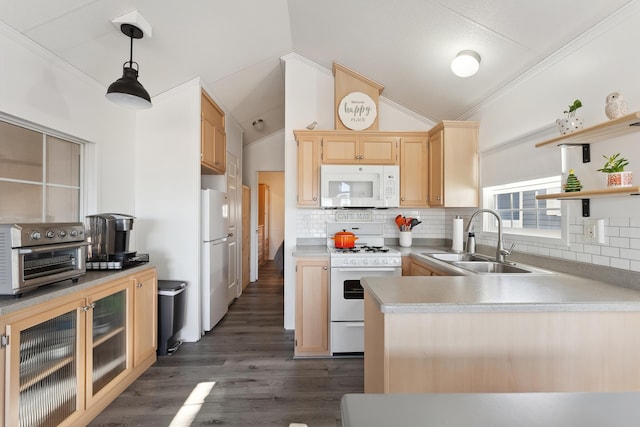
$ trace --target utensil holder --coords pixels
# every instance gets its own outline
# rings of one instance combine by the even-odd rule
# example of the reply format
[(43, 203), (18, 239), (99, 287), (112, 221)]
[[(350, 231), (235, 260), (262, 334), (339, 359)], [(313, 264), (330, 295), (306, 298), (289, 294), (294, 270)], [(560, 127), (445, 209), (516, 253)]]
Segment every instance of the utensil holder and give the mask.
[(402, 247), (411, 247), (412, 243), (412, 232), (410, 231), (400, 231), (399, 240), (399, 245)]

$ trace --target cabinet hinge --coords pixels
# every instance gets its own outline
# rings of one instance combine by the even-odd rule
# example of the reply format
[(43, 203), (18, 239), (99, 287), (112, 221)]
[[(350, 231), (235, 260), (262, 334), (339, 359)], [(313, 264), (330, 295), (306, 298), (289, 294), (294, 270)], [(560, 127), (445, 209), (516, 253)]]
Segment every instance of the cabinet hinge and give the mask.
[(9, 344), (9, 336), (4, 334), (0, 336), (0, 347), (2, 347), (3, 348), (8, 346)]
[(298, 267), (296, 264), (295, 268), (295, 272), (298, 272)]

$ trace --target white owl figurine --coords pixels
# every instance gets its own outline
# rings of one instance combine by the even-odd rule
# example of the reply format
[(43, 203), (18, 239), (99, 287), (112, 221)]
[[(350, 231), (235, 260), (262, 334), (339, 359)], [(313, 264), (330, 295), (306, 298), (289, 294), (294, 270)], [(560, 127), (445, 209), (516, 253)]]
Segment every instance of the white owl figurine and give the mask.
[(614, 119), (618, 118), (627, 114), (627, 104), (624, 100), (622, 95), (618, 92), (614, 92), (607, 95), (606, 99), (605, 112), (606, 116), (610, 119)]

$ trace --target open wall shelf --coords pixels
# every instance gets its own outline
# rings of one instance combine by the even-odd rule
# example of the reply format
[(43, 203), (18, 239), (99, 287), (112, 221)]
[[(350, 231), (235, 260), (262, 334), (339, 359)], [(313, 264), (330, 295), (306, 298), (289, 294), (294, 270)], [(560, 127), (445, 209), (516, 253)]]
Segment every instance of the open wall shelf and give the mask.
[(635, 112), (616, 119), (586, 128), (580, 130), (570, 134), (564, 135), (540, 142), (535, 145), (536, 148), (547, 146), (578, 145), (584, 145), (598, 142), (640, 131), (640, 112)]
[(537, 200), (547, 200), (551, 199), (568, 200), (582, 200), (582, 217), (590, 217), (590, 198), (599, 197), (624, 196), (631, 195), (640, 195), (640, 186), (632, 186), (630, 187), (617, 187), (604, 189), (573, 192), (567, 192), (539, 195), (535, 196)]
[(555, 199), (563, 199), (567, 200), (600, 197), (620, 196), (629, 195), (640, 195), (640, 186), (632, 186), (630, 187), (617, 187), (604, 189), (573, 192), (567, 192), (541, 195), (537, 195), (536, 199), (540, 200)]

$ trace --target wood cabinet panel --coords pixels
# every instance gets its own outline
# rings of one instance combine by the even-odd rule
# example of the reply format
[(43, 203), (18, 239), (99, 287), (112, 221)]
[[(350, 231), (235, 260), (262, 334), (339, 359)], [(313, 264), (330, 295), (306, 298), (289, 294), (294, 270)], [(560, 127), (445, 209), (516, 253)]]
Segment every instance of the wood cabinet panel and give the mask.
[(296, 263), (296, 289), (295, 356), (320, 356), (329, 355), (329, 278), (328, 274), (329, 260), (325, 258), (299, 259)]
[(319, 187), (320, 165), (320, 157), (322, 137), (318, 135), (311, 135), (305, 134), (299, 136), (297, 142), (298, 146), (297, 153), (297, 165), (298, 169), (297, 176), (297, 205), (301, 207), (320, 207)]
[[(157, 279), (155, 269), (150, 268), (29, 307), (4, 316), (0, 320), (10, 343), (4, 353), (5, 375), (2, 389), (7, 393), (6, 400), (5, 425), (19, 425), (20, 412), (36, 410), (35, 415), (47, 425), (85, 425), (123, 391), (156, 360), (157, 318)], [(34, 402), (40, 402), (38, 408), (30, 408)], [(38, 399), (34, 394), (46, 393)], [(34, 356), (27, 362), (28, 353)]]
[(478, 132), (479, 122), (453, 121), (443, 121), (434, 127), (429, 134), (429, 206), (434, 207), (440, 206), (449, 207), (478, 207), (479, 199)]
[(147, 359), (155, 355), (157, 348), (157, 304), (149, 303), (157, 299), (157, 280), (155, 272), (150, 272), (134, 276), (134, 281), (135, 285), (133, 297), (134, 311), (134, 367), (139, 365)]
[(353, 164), (358, 162), (360, 153), (358, 139), (355, 135), (332, 135), (322, 137), (322, 164)]
[(422, 137), (404, 137), (400, 138), (400, 207), (428, 207), (428, 138), (424, 136)]
[(225, 119), (225, 114), (203, 90), (201, 93), (201, 174), (224, 174), (226, 170), (226, 142)]

